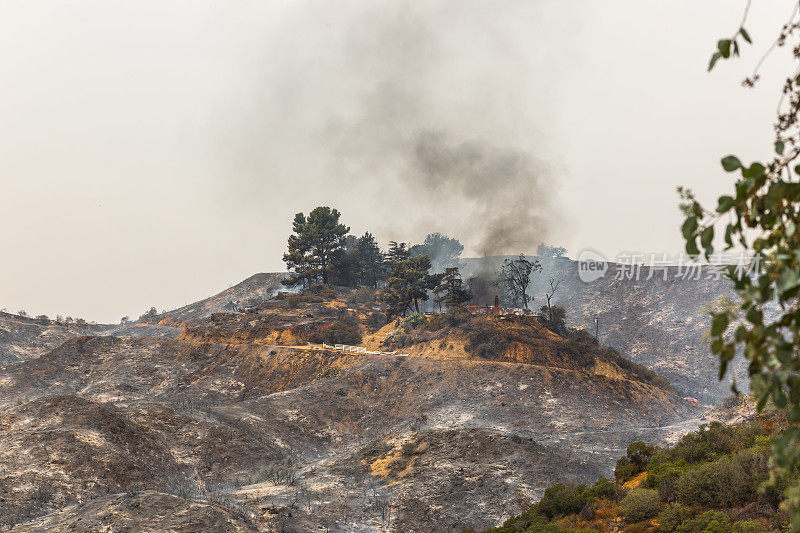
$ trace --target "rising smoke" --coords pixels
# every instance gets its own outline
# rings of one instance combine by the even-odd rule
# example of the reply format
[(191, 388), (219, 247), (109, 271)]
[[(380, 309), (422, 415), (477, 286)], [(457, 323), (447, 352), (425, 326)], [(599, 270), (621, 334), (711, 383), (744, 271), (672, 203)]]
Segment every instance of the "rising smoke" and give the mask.
[[(459, 238), (466, 246), (465, 254), (484, 256), (533, 252), (538, 244), (562, 237), (552, 231), (559, 227), (557, 194), (558, 158), (547, 144), (547, 124), (552, 122), (547, 103), (555, 89), (549, 56), (531, 47), (530, 32), (537, 32), (537, 40), (546, 39), (548, 30), (537, 6), (527, 2), (441, 2), (344, 3), (312, 14), (305, 5), (288, 24), (298, 39), (273, 43), (272, 47), (287, 51), (268, 75), (274, 101), (260, 107), (277, 109), (290, 139), (311, 139), (302, 154), (296, 144), (274, 155), (281, 167), (291, 168), (286, 159), (320, 158), (311, 171), (320, 173), (305, 190), (338, 207), (350, 226), (367, 228), (386, 239), (420, 242), (428, 232), (438, 231)], [(292, 169), (294, 181), (308, 169)]]
[(527, 152), (506, 147), (494, 146), (488, 142), (467, 141), (456, 144), (449, 142), (444, 132), (422, 132), (417, 137), (412, 164), (415, 170), (407, 175), (424, 189), (435, 202), (454, 197), (461, 204), (473, 207), (478, 253), (486, 257), (523, 250), (531, 250), (536, 244), (547, 241), (550, 236), (550, 225), (553, 215), (552, 188), (548, 187), (546, 169)]

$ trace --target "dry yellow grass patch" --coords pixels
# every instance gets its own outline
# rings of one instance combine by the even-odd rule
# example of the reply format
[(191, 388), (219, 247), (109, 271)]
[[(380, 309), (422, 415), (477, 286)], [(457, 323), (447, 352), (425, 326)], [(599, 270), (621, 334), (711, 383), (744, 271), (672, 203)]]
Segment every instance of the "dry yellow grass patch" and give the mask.
[(623, 484), (623, 488), (628, 491), (630, 491), (637, 488), (643, 483), (647, 476), (647, 472), (642, 472), (630, 480)]

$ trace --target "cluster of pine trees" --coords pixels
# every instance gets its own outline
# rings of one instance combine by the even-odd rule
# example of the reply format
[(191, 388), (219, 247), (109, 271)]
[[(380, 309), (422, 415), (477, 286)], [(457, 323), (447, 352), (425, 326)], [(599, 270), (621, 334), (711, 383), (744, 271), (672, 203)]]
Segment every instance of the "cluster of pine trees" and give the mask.
[(293, 223), (293, 232), (288, 239), (288, 247), (283, 259), (290, 271), (286, 284), (306, 288), (318, 283), (352, 287), (381, 288), (381, 298), (388, 304), (391, 315), (401, 315), (408, 311), (420, 312), (420, 301), (427, 301), (431, 292), (438, 307), (458, 305), (471, 297), (455, 265), (463, 250), (463, 245), (456, 239), (437, 233), (429, 234), (423, 243), (412, 246), (391, 241), (387, 252), (383, 252), (370, 231), (359, 237), (349, 235), (350, 228), (340, 222), (340, 211), (326, 206), (319, 206), (307, 215), (300, 213), (296, 214)]

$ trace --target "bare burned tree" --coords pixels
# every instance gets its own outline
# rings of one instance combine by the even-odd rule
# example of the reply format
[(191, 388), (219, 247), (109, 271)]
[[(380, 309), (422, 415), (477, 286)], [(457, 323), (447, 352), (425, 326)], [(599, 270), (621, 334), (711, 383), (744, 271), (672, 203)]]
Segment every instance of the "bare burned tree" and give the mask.
[(525, 258), (524, 254), (520, 254), (518, 258), (514, 259), (505, 259), (500, 271), (497, 276), (498, 280), (497, 283), (507, 297), (509, 297), (516, 307), (523, 307), (528, 310), (528, 303), (533, 301), (533, 298), (527, 294), (527, 289), (530, 283), (531, 274), (535, 272), (541, 272), (542, 268), (541, 263), (537, 260), (531, 261)]
[(379, 491), (379, 485), (373, 481), (365, 487), (364, 490), (368, 505), (368, 509), (372, 509), (375, 514), (375, 516), (380, 518), (381, 523), (384, 527), (388, 526), (391, 519), (391, 503), (389, 499)]
[(307, 486), (303, 485), (300, 488), (299, 497), (301, 501), (305, 504), (307, 512), (311, 512), (313, 500), (313, 493), (309, 490)]
[(549, 280), (550, 290), (545, 292), (545, 296), (547, 303), (548, 321), (553, 322), (553, 314), (552, 309), (551, 302), (560, 285), (564, 280), (556, 280), (552, 276)]

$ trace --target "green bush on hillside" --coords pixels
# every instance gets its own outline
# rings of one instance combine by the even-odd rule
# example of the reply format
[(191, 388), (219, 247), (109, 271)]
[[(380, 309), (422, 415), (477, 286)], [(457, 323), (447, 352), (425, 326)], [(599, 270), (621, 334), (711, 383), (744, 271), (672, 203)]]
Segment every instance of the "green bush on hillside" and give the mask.
[(767, 529), (762, 525), (755, 521), (740, 521), (733, 524), (733, 533), (766, 533)]
[(630, 522), (637, 522), (651, 518), (655, 516), (659, 513), (660, 501), (657, 491), (651, 489), (639, 488), (631, 492), (622, 499), (621, 505), (622, 511), (626, 519)]
[(318, 329), (312, 332), (309, 337), (310, 341), (316, 343), (336, 344), (359, 345), (362, 339), (362, 336), (358, 319), (354, 313), (346, 313), (342, 315), (333, 323)]
[(619, 501), (625, 494), (622, 488), (611, 480), (601, 476), (595, 484), (590, 488), (584, 491), (583, 495), (587, 500), (592, 501), (600, 499), (606, 499), (612, 501)]
[(712, 510), (704, 513), (692, 519), (686, 521), (679, 526), (675, 531), (677, 533), (729, 533), (733, 530), (730, 518), (727, 514), (717, 511)]
[(657, 450), (653, 445), (648, 445), (643, 442), (638, 441), (629, 445), (626, 451), (626, 455), (618, 460), (615, 469), (615, 478), (621, 482), (625, 482), (646, 470), (650, 462), (650, 459)]
[(402, 319), (399, 324), (399, 328), (408, 333), (413, 329), (415, 329), (421, 325), (425, 324), (427, 320), (425, 316), (421, 314), (413, 314)]
[(510, 518), (501, 526), (487, 530), (486, 533), (561, 533), (562, 531), (560, 527), (552, 523), (544, 517), (536, 513), (533, 508), (518, 516)]
[(756, 450), (747, 450), (732, 456), (725, 456), (716, 461), (702, 464), (684, 471), (676, 481), (676, 495), (679, 502), (688, 505), (699, 505), (712, 508), (724, 508), (743, 504), (756, 497), (758, 486), (768, 478), (767, 456)]
[[(780, 509), (786, 489), (798, 483), (797, 474), (785, 474), (767, 485), (773, 435), (788, 423), (785, 419), (772, 416), (733, 426), (712, 423), (684, 436), (673, 448), (658, 448), (639, 442), (631, 444), (617, 466), (616, 482), (601, 478), (590, 488), (560, 484), (549, 487), (540, 503), (535, 504), (524, 514), (506, 521), (507, 533), (525, 531), (553, 531), (549, 529), (527, 529), (535, 515), (545, 524), (565, 518), (565, 523), (576, 524), (603, 517), (602, 531), (615, 526), (614, 517), (608, 515), (608, 504), (596, 505), (597, 500), (619, 501), (624, 492), (620, 485), (641, 471), (647, 474), (643, 485), (621, 498), (620, 509), (629, 524), (657, 516), (660, 531), (666, 533), (764, 533), (768, 531), (785, 530), (789, 520), (788, 514)], [(749, 512), (742, 512), (755, 502), (758, 509), (772, 511), (769, 528), (756, 521), (734, 521), (726, 512), (749, 518)], [(518, 521), (524, 515), (527, 522)]]
[(658, 515), (659, 531), (666, 533), (674, 533), (681, 525), (694, 517), (696, 513), (691, 507), (680, 504), (675, 503), (665, 506)]
[(544, 496), (539, 503), (535, 506), (538, 513), (551, 520), (555, 518), (579, 512), (586, 504), (588, 500), (583, 494), (586, 489), (585, 485), (580, 485), (576, 486), (560, 483), (558, 483), (545, 490)]
[(767, 432), (759, 422), (753, 422), (734, 426), (724, 425), (718, 422), (713, 422), (708, 425), (703, 425), (696, 431), (685, 435), (675, 447), (660, 452), (653, 460), (654, 464), (661, 462), (678, 462), (682, 460), (687, 464), (693, 464), (710, 461), (724, 455), (728, 455), (741, 450), (755, 446)]

